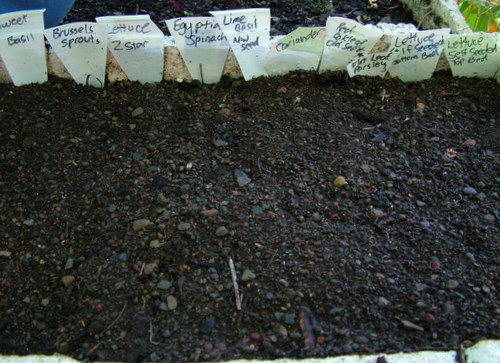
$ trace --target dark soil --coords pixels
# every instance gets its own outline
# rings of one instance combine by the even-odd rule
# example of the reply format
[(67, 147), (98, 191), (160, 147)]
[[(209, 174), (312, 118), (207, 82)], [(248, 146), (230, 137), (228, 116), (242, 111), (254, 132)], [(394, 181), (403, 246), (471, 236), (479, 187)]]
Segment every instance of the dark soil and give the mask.
[[(498, 86), (493, 80), (455, 79), (444, 73), (426, 82), (408, 85), (395, 80), (349, 79), (308, 74), (205, 86), (163, 83), (158, 85), (112, 84), (103, 89), (85, 88), (63, 80), (25, 87), (2, 86), (0, 93), (1, 226), (0, 231), (0, 345), (2, 353), (64, 353), (80, 359), (119, 360), (215, 361), (236, 358), (303, 357), (457, 347), (460, 341), (499, 337), (499, 201)], [(241, 311), (237, 311), (228, 258), (233, 258), (243, 299)], [(136, 231), (133, 223), (146, 218), (151, 225)], [(344, 176), (348, 184), (338, 188), (333, 183), (338, 176)], [(474, 146), (463, 146), (468, 138), (477, 141)]]
[(375, 24), (381, 21), (392, 23), (411, 23), (412, 19), (410, 14), (398, 0), (375, 0), (376, 6), (371, 6), (368, 0), (299, 0), (287, 1), (283, 0), (259, 1), (225, 0), (221, 1), (201, 0), (194, 1), (186, 0), (176, 0), (175, 3), (183, 10), (184, 14), (169, 0), (147, 0), (143, 1), (133, 0), (76, 0), (75, 5), (66, 18), (66, 22), (81, 21), (95, 21), (95, 17), (110, 15), (126, 15), (149, 14), (154, 22), (162, 29), (165, 34), (169, 34), (164, 20), (188, 15), (193, 16), (210, 16), (210, 11), (244, 8), (254, 8), (265, 7), (271, 9), (272, 21), (271, 35), (281, 35), (289, 33), (299, 26), (325, 26), (328, 16), (340, 16), (357, 20), (363, 23), (370, 23)]
[[(500, 86), (493, 80), (458, 79), (443, 71), (427, 82), (411, 83), (373, 78), (348, 79), (343, 75), (294, 74), (281, 78), (262, 78), (249, 82), (225, 80), (216, 85), (115, 83), (100, 89), (75, 85), (71, 80), (51, 79), (47, 84), (18, 87), (3, 84), (0, 90), (0, 350), (1, 354), (62, 353), (80, 359), (115, 361), (212, 361), (242, 358), (296, 358), (435, 349), (456, 349), (461, 342), (500, 337), (499, 254), (500, 217), (499, 186), (500, 158), (498, 114)], [(229, 260), (234, 261), (243, 306), (238, 311)]]

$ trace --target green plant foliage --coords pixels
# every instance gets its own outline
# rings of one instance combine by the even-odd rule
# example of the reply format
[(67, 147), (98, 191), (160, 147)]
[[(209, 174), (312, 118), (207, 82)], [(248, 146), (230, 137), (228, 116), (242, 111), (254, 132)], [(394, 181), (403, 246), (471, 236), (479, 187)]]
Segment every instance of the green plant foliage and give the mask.
[(466, 22), (470, 27), (474, 31), (495, 32), (500, 31), (500, 2), (496, 0), (468, 0), (462, 1), (458, 0), (460, 10), (466, 20)]

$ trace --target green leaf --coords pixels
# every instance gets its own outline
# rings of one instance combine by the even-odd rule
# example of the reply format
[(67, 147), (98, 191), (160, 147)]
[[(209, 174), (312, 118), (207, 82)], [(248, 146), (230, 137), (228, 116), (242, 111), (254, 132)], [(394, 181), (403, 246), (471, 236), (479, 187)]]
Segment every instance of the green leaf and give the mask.
[(479, 16), (478, 17), (475, 26), (474, 31), (486, 31), (488, 30), (488, 26), (490, 22), (490, 15), (492, 14), (489, 14), (485, 13), (487, 14), (482, 14)]

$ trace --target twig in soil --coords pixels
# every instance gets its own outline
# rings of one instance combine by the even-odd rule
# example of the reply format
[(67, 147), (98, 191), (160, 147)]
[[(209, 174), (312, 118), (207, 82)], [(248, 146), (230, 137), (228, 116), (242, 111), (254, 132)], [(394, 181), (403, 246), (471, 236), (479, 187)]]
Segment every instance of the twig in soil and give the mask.
[(153, 326), (151, 322), (149, 324), (149, 340), (151, 344), (157, 345), (160, 343), (155, 341), (153, 339)]
[(270, 261), (266, 267), (266, 269), (270, 267), (269, 266), (273, 263), (276, 256), (278, 252), (278, 250), (276, 249), (273, 254)]
[[(111, 321), (111, 324), (101, 332), (101, 335), (105, 333), (113, 326), (114, 326), (121, 317), (127, 306), (127, 303), (125, 303), (122, 309), (118, 315), (112, 323)], [(103, 342), (99, 342), (87, 351), (87, 355), (91, 355), (102, 343)]]
[(105, 329), (104, 330), (101, 334), (103, 334), (107, 332), (110, 328), (114, 326), (121, 317), (123, 314), (127, 306), (127, 303), (125, 303), (122, 309), (118, 315), (112, 323)]
[(235, 294), (236, 306), (237, 310), (241, 310), (241, 297), (239, 293), (239, 289), (237, 281), (236, 271), (235, 270), (234, 263), (231, 257), (229, 259), (229, 265), (231, 273), (234, 290)]
[(87, 351), (87, 355), (91, 355), (102, 343), (103, 342), (99, 342), (90, 349)]

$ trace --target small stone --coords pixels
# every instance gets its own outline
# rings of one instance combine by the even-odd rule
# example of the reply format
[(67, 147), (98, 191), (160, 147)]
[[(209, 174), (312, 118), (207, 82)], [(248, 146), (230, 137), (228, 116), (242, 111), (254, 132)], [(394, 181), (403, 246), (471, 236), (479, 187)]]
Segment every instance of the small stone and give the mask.
[(224, 115), (222, 116), (229, 117), (231, 114), (231, 110), (227, 108), (222, 108), (219, 110), (219, 114)]
[(199, 327), (200, 333), (204, 334), (208, 334), (212, 332), (215, 329), (216, 325), (216, 318), (210, 315), (205, 317)]
[(69, 287), (75, 280), (75, 277), (71, 275), (67, 275), (62, 277), (61, 281), (65, 287)]
[(424, 202), (420, 200), (417, 200), (416, 203), (418, 207), (425, 207), (427, 204)]
[(390, 301), (387, 298), (383, 297), (378, 297), (377, 300), (377, 304), (382, 307), (386, 307), (391, 305)]
[(42, 299), (41, 303), (44, 307), (45, 306), (49, 305), (50, 301), (50, 300), (49, 298), (45, 298), (43, 299)]
[(70, 257), (69, 257), (66, 262), (65, 267), (66, 270), (68, 270), (72, 268), (74, 264), (74, 259)]
[(167, 298), (167, 305), (169, 310), (175, 310), (177, 308), (178, 304), (177, 300), (174, 296), (170, 295)]
[(146, 219), (140, 219), (133, 222), (133, 227), (134, 231), (139, 231), (153, 224), (150, 220)]
[(12, 254), (12, 252), (4, 250), (3, 250), (1, 251), (0, 252), (0, 257), (10, 257)]
[(369, 340), (366, 336), (359, 335), (361, 336), (356, 336), (353, 340), (359, 344), (366, 344), (370, 341)]
[(33, 226), (35, 223), (36, 222), (32, 219), (27, 219), (23, 221), (23, 224), (27, 226)]
[(493, 215), (489, 214), (485, 214), (484, 216), (485, 220), (489, 222), (493, 222), (495, 221), (495, 217)]
[(472, 253), (468, 252), (464, 255), (473, 263), (475, 263), (476, 262), (476, 258), (475, 257)]
[(454, 305), (451, 302), (447, 301), (449, 302), (445, 302), (443, 306), (443, 310), (445, 314), (450, 314), (454, 313), (456, 309)]
[(213, 142), (216, 147), (224, 147), (228, 145), (228, 142), (225, 141), (221, 139), (218, 139)]
[(416, 330), (420, 331), (424, 331), (424, 328), (409, 321), (405, 320), (402, 319), (401, 322), (403, 326), (407, 328)]
[(455, 280), (451, 279), (453, 280), (448, 280), (447, 284), (447, 288), (451, 289), (455, 289), (459, 286), (459, 282), (456, 280)]
[(366, 164), (362, 164), (360, 167), (363, 172), (365, 173), (369, 173), (371, 170), (370, 166)]
[(156, 197), (156, 201), (160, 204), (168, 204), (168, 200), (163, 193), (159, 193)]
[(312, 217), (313, 221), (318, 222), (320, 222), (322, 219), (321, 214), (317, 212), (314, 212), (312, 215)]
[(344, 186), (348, 184), (347, 180), (343, 176), (339, 176), (334, 179), (333, 183), (335, 187), (339, 187), (339, 188)]
[(62, 342), (58, 344), (57, 347), (58, 352), (64, 354), (69, 352), (70, 346), (68, 342)]
[(463, 193), (467, 195), (476, 195), (478, 193), (476, 189), (472, 187), (466, 187), (463, 189)]
[(159, 309), (163, 311), (167, 311), (169, 310), (167, 304), (165, 302), (161, 302), (159, 306)]
[(376, 222), (377, 221), (385, 216), (385, 212), (379, 209), (371, 207), (369, 212), (368, 215), (368, 216), (371, 220)]
[(475, 146), (477, 142), (475, 141), (477, 140), (472, 139), (469, 139), (465, 140), (462, 144), (462, 145), (467, 147), (471, 147)]
[(229, 232), (227, 228), (223, 226), (219, 226), (221, 227), (218, 227), (215, 233), (216, 236), (218, 237), (222, 237), (226, 236)]
[(152, 274), (158, 269), (158, 265), (155, 263), (147, 263), (144, 267), (144, 271), (142, 272), (147, 275)]
[(168, 290), (172, 287), (172, 283), (170, 281), (166, 280), (162, 280), (160, 281), (159, 281), (156, 287), (157, 290)]
[(250, 281), (256, 279), (257, 276), (251, 271), (249, 269), (245, 269), (243, 273), (241, 279), (241, 280), (247, 282), (245, 281)]
[(158, 248), (163, 245), (159, 240), (155, 239), (156, 240), (152, 240), (149, 245), (150, 245), (150, 248)]
[(247, 174), (243, 171), (238, 169), (234, 172), (238, 185), (241, 187), (248, 185), (251, 181), (251, 177), (250, 179)]
[(296, 317), (295, 314), (291, 313), (286, 313), (285, 315), (284, 313), (283, 320), (284, 322), (289, 325), (294, 325), (296, 321)]
[(178, 224), (177, 229), (180, 231), (189, 231), (187, 230), (191, 229), (191, 225), (192, 224), (183, 222)]
[(214, 209), (203, 210), (199, 213), (202, 215), (206, 217), (211, 217), (215, 216), (219, 214), (219, 212), (218, 210), (213, 208)]
[(124, 262), (128, 262), (128, 257), (127, 253), (123, 252), (121, 253), (119, 253), (118, 256), (117, 256), (120, 261)]
[(142, 107), (138, 107), (134, 109), (131, 114), (132, 117), (136, 117), (143, 114), (144, 113), (144, 109)]

